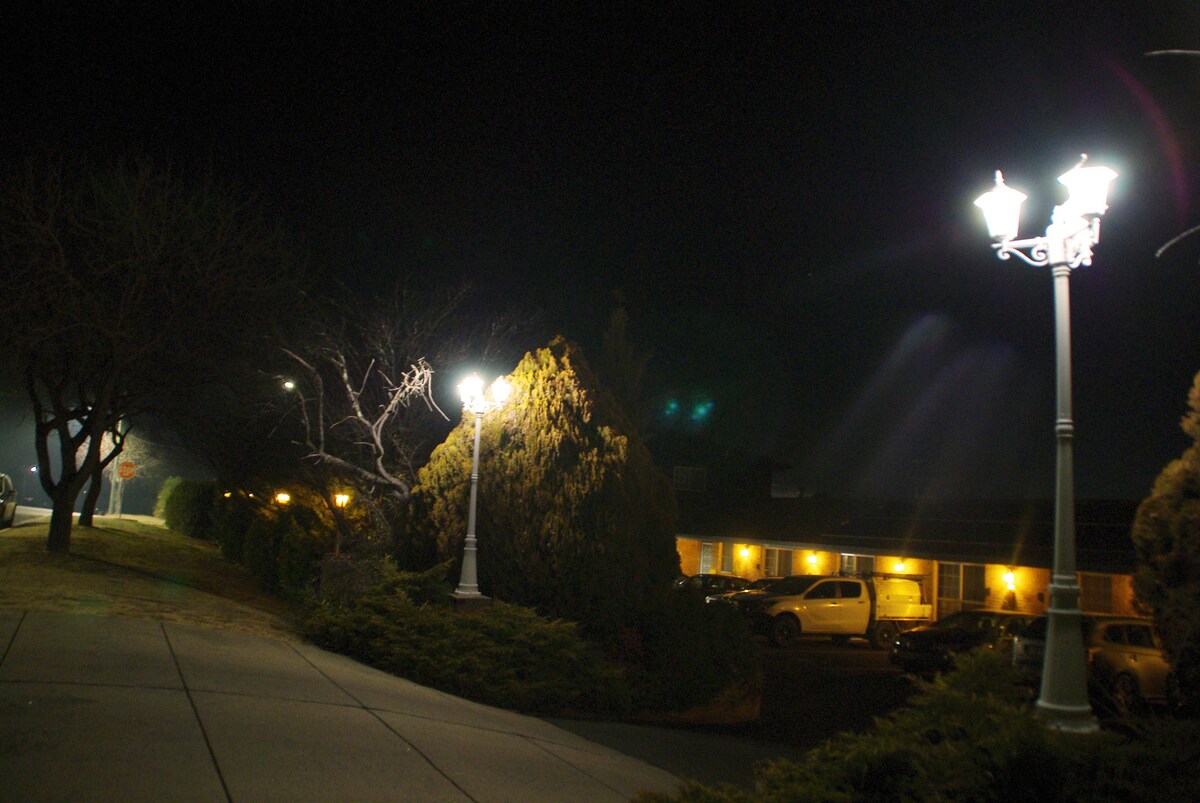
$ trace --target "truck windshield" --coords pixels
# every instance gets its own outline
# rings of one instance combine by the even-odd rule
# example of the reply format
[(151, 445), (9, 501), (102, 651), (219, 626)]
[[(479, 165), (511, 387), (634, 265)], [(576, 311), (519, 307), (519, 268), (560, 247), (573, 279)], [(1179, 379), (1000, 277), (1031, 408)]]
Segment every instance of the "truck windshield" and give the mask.
[(823, 579), (818, 576), (790, 576), (782, 579), (776, 582), (769, 587), (769, 592), (773, 594), (786, 594), (790, 595), (801, 594), (814, 584), (818, 580)]

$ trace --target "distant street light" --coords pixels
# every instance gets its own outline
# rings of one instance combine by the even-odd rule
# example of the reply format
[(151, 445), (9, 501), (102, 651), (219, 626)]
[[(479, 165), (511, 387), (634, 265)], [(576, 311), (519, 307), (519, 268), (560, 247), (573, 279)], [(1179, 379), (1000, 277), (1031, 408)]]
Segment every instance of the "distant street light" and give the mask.
[(344, 508), (350, 503), (350, 493), (340, 492), (334, 495), (334, 503), (337, 508)]
[(484, 393), (483, 380), (473, 373), (457, 386), (465, 409), (475, 416), (467, 530), (459, 585), (454, 593), (455, 597), (461, 599), (486, 599), (479, 591), (477, 581), (477, 541), (475, 532), (477, 491), (478, 483), (481, 421), (484, 415), (503, 406), (511, 391), (511, 387), (501, 376), (490, 387), (490, 393)]
[(1046, 236), (1017, 240), (1020, 208), (1027, 196), (1005, 185), (1000, 171), (995, 174), (996, 186), (975, 201), (984, 214), (997, 256), (1004, 261), (1014, 255), (1033, 267), (1050, 266), (1054, 280), (1057, 384), (1055, 522), (1053, 575), (1049, 586), (1048, 625), (1041, 686), (1037, 707), (1042, 716), (1053, 728), (1074, 732), (1092, 732), (1098, 728), (1087, 696), (1087, 659), (1081, 635), (1080, 590), (1076, 575), (1076, 556), (1072, 443), (1074, 430), (1071, 405), (1069, 281), (1070, 270), (1091, 264), (1093, 247), (1099, 242), (1099, 218), (1107, 209), (1108, 186), (1117, 174), (1107, 167), (1085, 167), (1086, 154), (1080, 164), (1057, 179), (1070, 191), (1068, 201), (1054, 208)]

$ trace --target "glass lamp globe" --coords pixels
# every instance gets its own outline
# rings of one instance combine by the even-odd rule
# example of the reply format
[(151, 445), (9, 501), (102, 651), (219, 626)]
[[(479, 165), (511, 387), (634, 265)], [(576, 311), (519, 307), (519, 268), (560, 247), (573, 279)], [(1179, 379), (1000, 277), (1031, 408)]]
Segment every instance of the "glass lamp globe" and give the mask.
[(1069, 197), (1066, 205), (1075, 213), (1082, 217), (1101, 215), (1107, 210), (1107, 199), (1110, 183), (1119, 175), (1110, 168), (1101, 166), (1077, 166), (1057, 179), (1068, 189)]
[(502, 377), (495, 380), (491, 386), (491, 393), (494, 401), (499, 404), (503, 404), (507, 400), (511, 393), (511, 385)]
[(999, 242), (1015, 239), (1018, 233), (1021, 204), (1028, 198), (1025, 194), (1005, 185), (1000, 171), (996, 171), (995, 178), (996, 186), (976, 199), (974, 203), (982, 210), (989, 233), (993, 240)]
[(471, 405), (481, 398), (483, 391), (483, 380), (476, 374), (471, 374), (459, 383), (458, 390), (460, 397), (464, 404)]

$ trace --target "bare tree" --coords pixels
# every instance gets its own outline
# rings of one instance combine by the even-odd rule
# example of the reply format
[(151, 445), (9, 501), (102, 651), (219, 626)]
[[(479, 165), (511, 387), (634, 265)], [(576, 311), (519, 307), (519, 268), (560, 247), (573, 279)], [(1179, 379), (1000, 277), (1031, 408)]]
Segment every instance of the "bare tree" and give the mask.
[[(231, 188), (207, 176), (188, 182), (175, 170), (135, 158), (100, 164), (81, 159), (42, 158), (29, 160), (0, 189), (0, 261), (10, 279), (0, 305), (0, 329), (19, 366), (34, 413), (40, 481), (54, 503), (47, 546), (51, 551), (68, 551), (74, 505), (85, 484), (121, 451), (118, 421), (129, 416), (186, 405), (193, 393), (221, 380), (235, 360), (296, 301), (296, 260), (279, 229), (267, 223), (257, 205), (239, 200)], [(113, 451), (104, 454), (104, 433), (112, 435)], [(57, 451), (57, 474), (49, 455)]]
[(466, 361), (487, 363), (511, 352), (516, 334), (522, 327), (516, 316), (489, 317), (484, 324), (470, 323), (479, 318), (468, 311), (473, 292), (466, 286), (419, 294), (398, 287), (391, 296), (364, 307), (363, 303), (331, 305), (323, 318), (331, 323), (304, 348), (283, 347), (283, 352), (299, 372), (293, 379), (294, 414), (306, 460), (400, 505), (407, 503), (415, 473), (449, 428), (449, 418), (434, 399), (435, 364), (446, 370), (460, 370)]

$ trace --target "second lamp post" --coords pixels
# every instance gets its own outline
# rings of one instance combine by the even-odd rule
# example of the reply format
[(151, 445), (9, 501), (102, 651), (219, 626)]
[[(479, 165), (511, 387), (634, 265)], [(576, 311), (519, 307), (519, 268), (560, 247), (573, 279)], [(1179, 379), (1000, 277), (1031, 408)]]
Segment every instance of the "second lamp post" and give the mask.
[(459, 584), (453, 596), (461, 600), (483, 600), (487, 598), (479, 592), (477, 574), (477, 541), (475, 532), (477, 491), (478, 485), (481, 420), (485, 414), (500, 408), (508, 398), (511, 388), (502, 377), (494, 381), (487, 393), (484, 389), (483, 380), (473, 373), (459, 384), (458, 388), (465, 410), (475, 415), (467, 529)]

